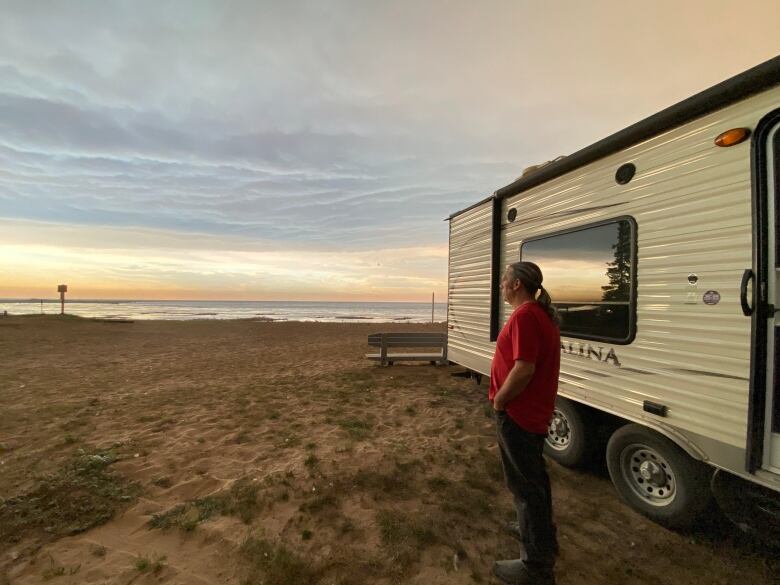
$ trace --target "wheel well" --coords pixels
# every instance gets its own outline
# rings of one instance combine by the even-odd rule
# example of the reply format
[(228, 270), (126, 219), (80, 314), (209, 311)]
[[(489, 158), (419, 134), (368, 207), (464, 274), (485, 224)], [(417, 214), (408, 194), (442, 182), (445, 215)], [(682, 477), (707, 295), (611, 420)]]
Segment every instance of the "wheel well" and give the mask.
[(592, 424), (594, 429), (598, 434), (599, 438), (604, 444), (617, 429), (628, 424), (639, 424), (667, 438), (677, 445), (691, 457), (696, 460), (706, 462), (707, 458), (698, 447), (673, 430), (649, 424), (644, 420), (632, 420), (583, 403), (575, 399), (561, 396), (576, 405), (583, 417)]
[(615, 415), (569, 398), (561, 397), (566, 399), (577, 408), (580, 414), (593, 431), (598, 434), (598, 438), (606, 444), (606, 441), (616, 429), (631, 422)]

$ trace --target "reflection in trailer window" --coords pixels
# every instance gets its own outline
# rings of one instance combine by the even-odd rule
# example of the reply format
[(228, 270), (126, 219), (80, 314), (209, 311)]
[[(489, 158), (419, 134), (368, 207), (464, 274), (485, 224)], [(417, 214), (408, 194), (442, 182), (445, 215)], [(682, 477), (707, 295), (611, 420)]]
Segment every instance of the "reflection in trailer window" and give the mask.
[(521, 248), (521, 259), (539, 264), (544, 276), (544, 283), (561, 315), (561, 334), (573, 337), (610, 341), (618, 343), (630, 343), (634, 335), (635, 293), (635, 228), (632, 220), (621, 219), (610, 222), (524, 242)]

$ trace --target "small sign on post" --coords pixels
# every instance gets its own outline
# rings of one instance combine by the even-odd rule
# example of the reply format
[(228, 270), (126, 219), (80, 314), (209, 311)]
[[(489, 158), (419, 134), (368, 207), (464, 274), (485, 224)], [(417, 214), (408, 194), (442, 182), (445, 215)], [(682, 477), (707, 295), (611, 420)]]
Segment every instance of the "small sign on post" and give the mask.
[(57, 290), (60, 294), (61, 300), (61, 315), (64, 315), (64, 306), (65, 294), (67, 291), (67, 285), (65, 284), (59, 284)]

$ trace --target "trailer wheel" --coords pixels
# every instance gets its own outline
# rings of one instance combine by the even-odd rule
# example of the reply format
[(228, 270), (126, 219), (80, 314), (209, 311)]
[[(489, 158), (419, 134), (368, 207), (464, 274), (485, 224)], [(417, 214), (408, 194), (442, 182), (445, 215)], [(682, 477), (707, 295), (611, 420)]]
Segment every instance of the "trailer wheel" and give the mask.
[(558, 396), (545, 443), (544, 450), (545, 454), (555, 461), (567, 467), (574, 468), (583, 466), (590, 461), (591, 445), (591, 438), (587, 428), (586, 420), (581, 411), (574, 402)]
[(710, 471), (706, 465), (689, 457), (682, 449), (665, 437), (641, 425), (628, 424), (615, 431), (607, 444), (607, 463), (611, 479), (620, 495), (629, 505), (661, 525), (677, 529), (688, 528), (711, 505), (712, 495), (709, 486)]

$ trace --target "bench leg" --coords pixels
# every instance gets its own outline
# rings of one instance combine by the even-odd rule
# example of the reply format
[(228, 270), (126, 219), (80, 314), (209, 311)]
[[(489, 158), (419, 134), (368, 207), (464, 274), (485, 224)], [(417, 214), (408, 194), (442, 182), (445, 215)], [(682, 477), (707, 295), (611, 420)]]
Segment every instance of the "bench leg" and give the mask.
[(384, 333), (381, 338), (380, 353), (380, 364), (384, 367), (387, 363), (387, 347), (385, 338)]

